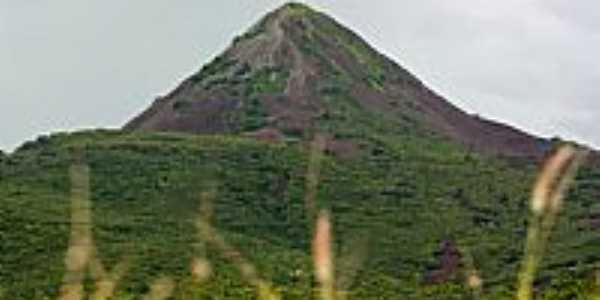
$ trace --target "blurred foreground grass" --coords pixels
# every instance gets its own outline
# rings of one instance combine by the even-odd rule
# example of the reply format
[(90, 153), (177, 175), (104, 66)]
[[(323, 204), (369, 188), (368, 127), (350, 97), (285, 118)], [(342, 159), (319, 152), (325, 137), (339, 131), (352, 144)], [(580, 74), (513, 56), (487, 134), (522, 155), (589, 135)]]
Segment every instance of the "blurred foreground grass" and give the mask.
[[(370, 156), (363, 161), (344, 163), (327, 156), (325, 146), (317, 138), (308, 152), (281, 145), (268, 146), (238, 139), (167, 136), (110, 136), (103, 141), (90, 143), (87, 136), (65, 140), (14, 154), (0, 175), (3, 201), (0, 285), (4, 288), (1, 299), (397, 299), (531, 299), (532, 293), (545, 299), (597, 299), (598, 280), (593, 277), (599, 249), (597, 231), (580, 229), (588, 211), (594, 209), (594, 172), (583, 168), (565, 203), (561, 200), (580, 160), (578, 152), (561, 149), (539, 178), (531, 202), (526, 197), (532, 178), (499, 163), (472, 156), (460, 156), (460, 150), (415, 148), (405, 145), (386, 145), (367, 150)], [(451, 239), (462, 252), (462, 266), (442, 284), (426, 284), (426, 274), (439, 268), (439, 242)], [(535, 213), (529, 216), (530, 203)]]

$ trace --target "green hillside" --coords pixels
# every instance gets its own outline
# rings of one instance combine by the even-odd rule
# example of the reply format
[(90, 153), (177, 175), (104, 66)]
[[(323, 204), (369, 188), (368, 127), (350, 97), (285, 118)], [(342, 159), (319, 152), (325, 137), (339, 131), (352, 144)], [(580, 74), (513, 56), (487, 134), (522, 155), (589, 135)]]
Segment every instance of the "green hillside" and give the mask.
[[(214, 209), (212, 224), (220, 236), (255, 266), (260, 277), (280, 291), (284, 299), (309, 299), (315, 288), (310, 250), (314, 218), (306, 209), (307, 169), (315, 176), (315, 163), (309, 163), (311, 154), (306, 144), (292, 141), (284, 144), (269, 144), (231, 136), (198, 136), (98, 131), (56, 135), (28, 143), (0, 163), (0, 200), (2, 204), (0, 224), (0, 289), (3, 299), (44, 299), (57, 297), (65, 272), (65, 259), (71, 228), (71, 188), (86, 183), (85, 166), (89, 166), (92, 235), (100, 262), (108, 272), (122, 260), (129, 265), (116, 288), (117, 294), (127, 299), (147, 293), (153, 281), (166, 276), (175, 282), (173, 299), (255, 299), (256, 292), (227, 255), (197, 228), (198, 219), (203, 219), (200, 206), (208, 201)], [(348, 290), (350, 299), (431, 299), (437, 294), (444, 299), (462, 299), (467, 290), (464, 286), (464, 270), (469, 263), (479, 270), (487, 292), (493, 295), (510, 295), (522, 255), (528, 217), (528, 196), (535, 168), (523, 166), (516, 168), (499, 161), (481, 157), (444, 142), (407, 136), (391, 140), (374, 136), (358, 157), (348, 160), (326, 153), (321, 161), (315, 206), (331, 212), (334, 229), (338, 284), (340, 289)], [(584, 288), (599, 258), (599, 229), (585, 224), (600, 210), (597, 200), (599, 171), (584, 170), (568, 200), (564, 214), (551, 241), (538, 284), (548, 290), (555, 286), (569, 285), (568, 291)], [(454, 243), (460, 252), (462, 266), (444, 275), (443, 283), (429, 284), (431, 274), (440, 274), (444, 243)], [(194, 258), (208, 259), (212, 266), (212, 276), (205, 282), (194, 282), (190, 266)], [(92, 270), (85, 278), (86, 288), (92, 292), (98, 278)]]

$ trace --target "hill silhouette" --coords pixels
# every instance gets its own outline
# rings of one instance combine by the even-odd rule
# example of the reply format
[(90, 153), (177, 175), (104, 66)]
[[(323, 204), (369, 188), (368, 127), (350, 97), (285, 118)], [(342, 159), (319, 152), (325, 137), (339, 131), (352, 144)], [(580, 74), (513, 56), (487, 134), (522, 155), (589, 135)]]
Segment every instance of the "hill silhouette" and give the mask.
[(549, 140), (538, 138), (506, 125), (467, 114), (428, 88), (417, 78), (395, 62), (380, 54), (356, 34), (330, 17), (301, 4), (290, 3), (267, 15), (246, 33), (235, 39), (232, 45), (212, 62), (190, 77), (172, 92), (156, 100), (151, 107), (124, 127), (131, 130), (171, 131), (194, 133), (232, 133), (267, 132), (280, 137), (302, 135), (315, 131), (360, 138), (362, 133), (407, 132), (420, 135), (436, 135), (459, 143), (480, 153), (539, 160), (553, 147)]

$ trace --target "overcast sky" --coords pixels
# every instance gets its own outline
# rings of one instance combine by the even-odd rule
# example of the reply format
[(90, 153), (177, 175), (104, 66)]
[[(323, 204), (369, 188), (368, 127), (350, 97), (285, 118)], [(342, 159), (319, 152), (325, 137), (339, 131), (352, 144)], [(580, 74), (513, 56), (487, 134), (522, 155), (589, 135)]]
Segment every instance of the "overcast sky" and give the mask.
[[(197, 70), (212, 57), (226, 48), (234, 36), (240, 34), (264, 14), (284, 2), (275, 0), (0, 0), (0, 149), (11, 150), (24, 141), (43, 133), (98, 127), (117, 128), (151, 103), (154, 98), (171, 90), (184, 78)], [(400, 63), (453, 103), (470, 112), (512, 124), (527, 131), (545, 136), (557, 135), (600, 147), (600, 1), (592, 0), (369, 0), (315, 0), (307, 2), (328, 13), (356, 31), (381, 51)]]

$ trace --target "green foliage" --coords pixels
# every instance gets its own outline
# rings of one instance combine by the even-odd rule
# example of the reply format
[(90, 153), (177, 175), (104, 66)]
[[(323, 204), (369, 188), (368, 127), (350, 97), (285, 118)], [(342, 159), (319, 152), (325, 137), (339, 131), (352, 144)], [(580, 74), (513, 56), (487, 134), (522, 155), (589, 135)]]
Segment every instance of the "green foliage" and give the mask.
[(593, 295), (596, 297), (600, 296), (600, 285), (591, 278), (575, 278), (571, 275), (565, 272), (561, 276), (552, 279), (548, 289), (543, 292), (540, 298), (546, 300), (565, 300), (569, 299), (582, 300), (594, 300), (597, 299), (591, 296)]
[(241, 131), (253, 131), (261, 128), (267, 125), (267, 118), (268, 116), (261, 102), (258, 98), (252, 98), (245, 103), (244, 111), (241, 122)]
[(434, 285), (426, 287), (423, 290), (421, 296), (422, 299), (449, 299), (447, 300), (454, 299), (459, 300), (464, 299), (464, 295), (468, 295), (469, 293), (468, 289), (462, 284), (443, 284), (439, 285)]
[(247, 84), (248, 89), (247, 94), (251, 95), (264, 94), (270, 94), (283, 93), (287, 83), (288, 75), (286, 71), (275, 68), (267, 68), (269, 67), (259, 70), (252, 74), (252, 76)]
[[(94, 237), (102, 261), (109, 269), (125, 257), (130, 259), (132, 265), (118, 287), (118, 294), (124, 297), (146, 293), (152, 281), (163, 274), (178, 281), (174, 299), (217, 297), (221, 299), (254, 299), (256, 293), (219, 250), (204, 243), (194, 226), (198, 216), (199, 194), (217, 183), (214, 224), (225, 239), (254, 263), (261, 276), (275, 285), (287, 299), (306, 299), (313, 295), (310, 252), (311, 226), (304, 210), (305, 176), (308, 155), (302, 148), (292, 145), (267, 145), (232, 137), (198, 137), (168, 134), (129, 134), (100, 131), (51, 136), (42, 146), (22, 149), (12, 155), (0, 181), (1, 216), (0, 279), (7, 299), (31, 299), (56, 296), (62, 280), (64, 255), (68, 244), (70, 211), (68, 170), (73, 147), (85, 149), (85, 158), (91, 169)], [(437, 266), (436, 255), (441, 241), (451, 239), (470, 252), (490, 294), (500, 297), (511, 289), (522, 253), (528, 193), (532, 173), (514, 169), (500, 162), (466, 154), (460, 147), (434, 140), (409, 136), (393, 139), (388, 136), (372, 136), (365, 145), (364, 154), (352, 162), (340, 161), (328, 156), (323, 162), (317, 197), (319, 207), (328, 208), (333, 216), (335, 235), (339, 249), (352, 246), (357, 237), (365, 237), (367, 255), (348, 291), (350, 299), (393, 299), (398, 296), (408, 299), (461, 299), (467, 291), (459, 281), (440, 286), (423, 286), (429, 266)], [(594, 203), (593, 191), (597, 191), (596, 170), (584, 170), (570, 198), (542, 268), (540, 279), (581, 278), (594, 269), (591, 263), (598, 260), (597, 233), (572, 226), (578, 216)], [(566, 299), (590, 290), (581, 281), (570, 280), (546, 285), (545, 299)], [(190, 281), (189, 262), (198, 255), (207, 256), (216, 271), (207, 283), (199, 285)], [(347, 272), (343, 250), (339, 255), (339, 277)]]
[(370, 86), (371, 87), (379, 91), (383, 91), (386, 79), (386, 78), (383, 71), (379, 69), (375, 68), (375, 69), (370, 70), (367, 76), (366, 80)]
[(190, 81), (195, 83), (204, 81), (208, 79), (212, 78), (212, 80), (205, 84), (210, 87), (211, 86), (217, 84), (219, 80), (224, 80), (219, 77), (213, 78), (216, 75), (222, 75), (233, 66), (238, 62), (223, 55), (219, 55), (212, 62), (203, 66), (201, 70), (197, 73), (190, 77)]
[(287, 84), (288, 76), (287, 72), (280, 69), (267, 67), (263, 69), (254, 71), (246, 70), (242, 72), (248, 75), (240, 86), (244, 89), (243, 95), (245, 99), (241, 110), (238, 117), (240, 122), (240, 131), (253, 131), (259, 129), (268, 125), (267, 119), (268, 114), (263, 103), (265, 97), (272, 97), (283, 93)]

